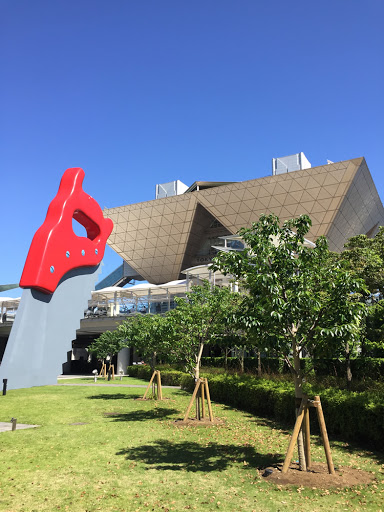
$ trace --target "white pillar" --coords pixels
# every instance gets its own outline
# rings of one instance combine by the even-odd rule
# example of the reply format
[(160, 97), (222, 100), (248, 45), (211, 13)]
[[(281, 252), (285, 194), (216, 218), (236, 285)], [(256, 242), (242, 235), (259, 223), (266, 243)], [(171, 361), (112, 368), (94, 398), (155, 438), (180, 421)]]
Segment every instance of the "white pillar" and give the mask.
[(120, 376), (120, 371), (122, 371), (125, 376), (127, 373), (127, 367), (130, 363), (129, 358), (129, 348), (123, 348), (117, 355), (117, 365), (116, 374)]

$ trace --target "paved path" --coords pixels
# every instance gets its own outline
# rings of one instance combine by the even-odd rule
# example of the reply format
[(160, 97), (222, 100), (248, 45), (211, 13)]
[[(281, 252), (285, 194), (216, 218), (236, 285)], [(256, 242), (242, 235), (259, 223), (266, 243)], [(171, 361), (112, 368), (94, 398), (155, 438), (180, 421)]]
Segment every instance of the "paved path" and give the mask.
[[(141, 385), (125, 384), (108, 384), (100, 382), (100, 380), (96, 383), (93, 382), (94, 377), (87, 375), (58, 375), (58, 381), (60, 381), (55, 385), (62, 386), (80, 386), (111, 387), (117, 387), (140, 388), (146, 388), (149, 382)], [(89, 378), (90, 382), (88, 383), (81, 383), (59, 382), (61, 381), (66, 381), (72, 379), (77, 379), (81, 378)], [(181, 386), (163, 386), (162, 384), (162, 388), (177, 389), (181, 389)]]
[[(11, 431), (12, 429), (12, 423), (10, 422), (0, 422), (0, 432)], [(17, 423), (16, 428), (16, 430), (22, 429), (35, 428), (40, 426), (41, 425), (37, 425), (21, 424)]]
[[(93, 383), (58, 383), (54, 385), (59, 386), (83, 386), (104, 387), (116, 387), (137, 388), (145, 388), (149, 385), (147, 384), (138, 385), (120, 384), (111, 384), (97, 383), (91, 382)], [(162, 385), (162, 388), (178, 389), (182, 389), (181, 388), (180, 386), (166, 386)]]

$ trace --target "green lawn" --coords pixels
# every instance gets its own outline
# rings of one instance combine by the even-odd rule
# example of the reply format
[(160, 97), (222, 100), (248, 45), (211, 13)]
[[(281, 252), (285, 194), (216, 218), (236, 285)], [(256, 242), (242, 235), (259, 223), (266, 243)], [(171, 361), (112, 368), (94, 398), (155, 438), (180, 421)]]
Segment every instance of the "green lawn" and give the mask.
[[(112, 385), (110, 384), (127, 385), (139, 385), (144, 387), (148, 387), (148, 381), (143, 379), (139, 379), (131, 377), (124, 376), (120, 381), (120, 376), (116, 376), (114, 380), (112, 378), (109, 382), (107, 379), (98, 377), (96, 384), (100, 385), (105, 384)], [(59, 385), (64, 383), (67, 384), (75, 383), (73, 384), (80, 383), (84, 384), (86, 383), (90, 384), (94, 384), (94, 376), (89, 377), (71, 378), (59, 378), (58, 381)]]
[[(368, 487), (329, 490), (285, 488), (275, 486), (259, 476), (258, 469), (283, 460), (289, 438), (289, 432), (266, 420), (217, 404), (213, 404), (215, 415), (225, 420), (225, 424), (214, 427), (175, 427), (174, 420), (182, 417), (191, 395), (176, 389), (164, 389), (164, 396), (170, 399), (159, 402), (134, 400), (143, 395), (143, 388), (89, 386), (49, 386), (21, 390), (8, 391), (6, 396), (1, 396), (0, 421), (8, 421), (15, 416), (20, 423), (40, 424), (41, 428), (0, 433), (0, 510), (8, 512), (56, 511), (91, 512), (101, 510), (105, 512), (131, 511), (236, 510), (272, 512), (282, 510), (307, 511), (334, 510), (384, 510), (384, 477), (383, 454), (367, 452), (339, 442), (332, 442), (333, 457), (336, 465), (349, 465), (375, 472), (378, 482)], [(324, 460), (323, 449), (317, 444), (313, 449), (313, 460)]]

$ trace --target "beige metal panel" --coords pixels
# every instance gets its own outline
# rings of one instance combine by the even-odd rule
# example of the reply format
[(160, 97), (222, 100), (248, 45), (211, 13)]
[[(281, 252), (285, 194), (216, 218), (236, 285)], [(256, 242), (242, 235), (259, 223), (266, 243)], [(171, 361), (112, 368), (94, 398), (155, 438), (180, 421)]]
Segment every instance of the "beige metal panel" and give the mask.
[[(175, 265), (181, 266), (182, 259), (184, 254), (193, 213), (196, 206), (196, 200), (193, 194), (176, 196), (124, 207), (122, 215), (117, 207), (111, 211), (106, 209), (105, 214), (114, 220), (115, 227), (108, 243), (119, 254), (141, 275), (146, 279), (154, 283), (169, 281), (173, 278)], [(124, 221), (130, 218), (134, 219), (132, 223), (128, 221), (124, 239), (119, 225)]]
[[(381, 200), (379, 196), (364, 158), (358, 162), (352, 161), (348, 167), (344, 177), (353, 180), (348, 187), (340, 205), (335, 214), (333, 221), (326, 234), (328, 238), (331, 250), (342, 251), (348, 238), (357, 234), (368, 234), (370, 237), (375, 235), (379, 226), (384, 225), (384, 212)], [(352, 166), (352, 162), (355, 163), (355, 172), (353, 172)]]
[(228, 233), (236, 233), (241, 227), (249, 226), (264, 213), (275, 213), (283, 221), (304, 213), (308, 213), (314, 222), (308, 237), (314, 239), (320, 235), (329, 234), (332, 248), (339, 251), (348, 237), (361, 232), (367, 232), (376, 224), (384, 224), (384, 211), (364, 159), (360, 158), (324, 166), (192, 192), (187, 194), (106, 210), (104, 214), (114, 220), (115, 226), (108, 243), (117, 252), (143, 277), (154, 283), (161, 283), (178, 278), (182, 267), (187, 267), (198, 247), (201, 235), (209, 222), (216, 218)]

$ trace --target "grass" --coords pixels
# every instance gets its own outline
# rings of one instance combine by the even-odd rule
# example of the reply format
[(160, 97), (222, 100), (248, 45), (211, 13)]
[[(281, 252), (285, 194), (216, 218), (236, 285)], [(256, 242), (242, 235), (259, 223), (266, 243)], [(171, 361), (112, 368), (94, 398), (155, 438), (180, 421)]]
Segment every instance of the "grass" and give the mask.
[[(120, 376), (116, 376), (114, 380), (107, 381), (107, 379), (98, 377), (96, 384), (101, 385), (107, 384), (108, 385), (131, 385), (147, 387), (148, 385), (148, 381), (144, 379), (139, 379), (132, 377), (128, 377), (124, 376), (120, 381)], [(85, 384), (94, 384), (94, 376), (89, 377), (69, 378), (59, 378), (58, 381), (59, 384), (76, 384), (80, 383)]]
[[(290, 432), (281, 426), (217, 403), (213, 405), (215, 415), (226, 420), (223, 425), (212, 427), (175, 427), (174, 420), (182, 417), (190, 398), (189, 394), (177, 389), (164, 389), (165, 400), (161, 402), (134, 400), (142, 395), (142, 389), (124, 387), (90, 386), (49, 386), (9, 391), (6, 396), (1, 396), (0, 421), (8, 421), (15, 416), (20, 423), (40, 424), (41, 428), (0, 433), (0, 508), (1, 512), (67, 511), (74, 512), (163, 511), (204, 510), (276, 512), (283, 509), (299, 511), (342, 510), (361, 510), (378, 511), (383, 508), (384, 486), (383, 454), (368, 452), (341, 442), (332, 442), (333, 457), (336, 465), (349, 465), (374, 472), (378, 483), (367, 487), (327, 490), (277, 487), (259, 476), (258, 469), (283, 460)], [(313, 446), (313, 459), (324, 461), (324, 455), (320, 445)]]

